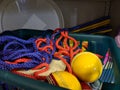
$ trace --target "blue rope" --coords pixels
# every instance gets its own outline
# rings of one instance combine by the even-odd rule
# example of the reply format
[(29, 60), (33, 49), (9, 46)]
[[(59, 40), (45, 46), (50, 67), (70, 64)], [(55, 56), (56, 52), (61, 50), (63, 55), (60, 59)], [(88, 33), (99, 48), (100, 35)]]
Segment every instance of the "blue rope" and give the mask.
[(18, 41), (22, 43), (27, 44), (32, 43), (34, 39), (24, 40), (13, 36), (9, 36), (5, 35), (7, 36), (0, 36), (0, 44), (6, 42), (8, 42), (14, 40)]
[[(52, 50), (48, 48), (49, 53), (48, 53), (44, 51), (40, 51), (37, 49), (35, 41), (38, 38), (34, 39), (36, 38), (31, 38), (27, 40), (25, 40), (12, 36), (1, 36), (0, 39), (0, 45), (3, 45), (3, 50), (0, 50), (0, 56), (2, 56), (0, 62), (0, 69), (9, 71), (13, 69), (29, 69), (33, 68), (38, 65), (42, 63), (48, 63), (48, 64), (50, 63), (52, 59), (52, 55), (54, 54), (55, 50)], [(27, 62), (15, 64), (11, 64), (4, 61), (6, 61), (13, 62), (18, 59), (20, 59), (21, 58), (27, 58), (31, 59)], [(45, 37), (47, 38), (47, 43), (43, 43), (42, 46), (45, 46), (50, 45), (50, 40), (49, 36)]]
[(24, 45), (20, 43), (15, 41), (10, 41), (12, 42), (7, 43), (4, 48), (3, 51), (6, 51), (11, 45), (12, 47), (15, 46), (19, 47), (20, 46), (22, 48), (26, 49), (25, 45)]
[[(34, 67), (40, 64), (41, 63), (45, 63), (43, 62), (50, 63), (52, 59), (52, 56), (51, 55), (47, 53), (45, 54), (46, 53), (42, 54), (44, 53), (41, 54), (40, 52), (35, 52), (37, 53), (28, 53), (20, 55), (12, 59), (15, 60), (18, 58), (21, 58), (26, 56), (27, 57), (32, 59), (30, 61), (18, 64), (9, 64), (1, 60), (0, 61), (0, 69), (6, 70), (10, 70), (18, 68), (16, 69), (29, 69)], [(45, 58), (45, 60), (41, 59), (44, 58)]]
[(3, 57), (2, 59), (5, 60), (13, 61), (13, 57), (14, 58), (19, 55), (23, 55), (22, 54), (33, 52), (31, 50), (27, 49), (23, 49), (15, 51), (14, 50), (14, 54), (12, 51), (12, 54), (8, 54)]

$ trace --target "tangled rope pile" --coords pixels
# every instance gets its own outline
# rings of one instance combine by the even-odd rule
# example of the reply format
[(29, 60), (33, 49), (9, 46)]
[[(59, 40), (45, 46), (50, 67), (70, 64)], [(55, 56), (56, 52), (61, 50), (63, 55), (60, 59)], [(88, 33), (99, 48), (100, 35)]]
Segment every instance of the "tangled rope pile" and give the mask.
[[(79, 47), (79, 43), (72, 37), (68, 35), (68, 31), (59, 29), (56, 29), (54, 33), (50, 36), (51, 35), (45, 35), (47, 36), (43, 38), (41, 37), (33, 38), (32, 36), (30, 39), (26, 40), (19, 38), (18, 38), (14, 36), (10, 36), (4, 35), (6, 36), (0, 36), (0, 46), (2, 47), (0, 50), (0, 69), (13, 72), (14, 73), (19, 74), (19, 75), (35, 79), (39, 79), (41, 80), (46, 78), (43, 76), (39, 76), (39, 74), (45, 72), (49, 69), (49, 65), (54, 57), (55, 58), (58, 60), (62, 60), (63, 62), (67, 67), (68, 72), (72, 73), (72, 68), (71, 70), (70, 64), (72, 60), (72, 59), (75, 55), (81, 51), (81, 50)], [(21, 72), (16, 72), (19, 70), (31, 70), (29, 69), (34, 70), (41, 69), (35, 72), (31, 75), (25, 74)], [(71, 40), (73, 43), (73, 45), (70, 45), (69, 41)]]

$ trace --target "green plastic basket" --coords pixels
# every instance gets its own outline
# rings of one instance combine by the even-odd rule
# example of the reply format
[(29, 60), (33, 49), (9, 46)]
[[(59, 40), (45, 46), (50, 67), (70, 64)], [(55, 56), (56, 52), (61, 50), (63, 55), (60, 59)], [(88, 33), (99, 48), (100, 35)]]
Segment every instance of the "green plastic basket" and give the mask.
[[(120, 57), (119, 52), (120, 54), (120, 48), (118, 48), (113, 38), (112, 37), (104, 36), (93, 35), (77, 34), (68, 34), (70, 35), (76, 39), (77, 40), (81, 42), (83, 41), (87, 41), (90, 42), (88, 49), (88, 50), (92, 52), (97, 53), (104, 56), (108, 49), (109, 48), (111, 52), (114, 63), (114, 69), (113, 67), (115, 74), (115, 82), (114, 84), (104, 83), (103, 82), (102, 89), (103, 90), (120, 90)], [(9, 87), (10, 88), (12, 87), (10, 86), (16, 86), (14, 87), (22, 88), (24, 90), (64, 90), (66, 89), (62, 88), (48, 84), (48, 83), (40, 81), (27, 78), (14, 74), (13, 73), (1, 70), (0, 71), (0, 81), (5, 82)], [(3, 35), (9, 35), (18, 36), (16, 37), (27, 39), (31, 37), (44, 36), (46, 34), (51, 34), (51, 33), (50, 29), (49, 32), (45, 33), (43, 33), (43, 31), (34, 30), (21, 29), (17, 30), (11, 31), (6, 31), (0, 34)], [(0, 89), (1, 90), (2, 90), (2, 88)], [(12, 89), (10, 89), (8, 89), (10, 90)]]

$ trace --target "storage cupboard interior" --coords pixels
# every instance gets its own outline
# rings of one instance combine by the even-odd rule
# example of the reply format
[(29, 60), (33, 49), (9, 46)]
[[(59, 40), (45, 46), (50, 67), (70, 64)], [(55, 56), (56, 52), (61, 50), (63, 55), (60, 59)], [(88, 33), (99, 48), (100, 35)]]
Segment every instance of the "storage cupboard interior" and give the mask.
[[(63, 27), (68, 28), (85, 23), (101, 17), (106, 16), (110, 16), (110, 17), (111, 23), (110, 21), (113, 30), (112, 31), (110, 35), (113, 36), (114, 36), (118, 33), (120, 24), (119, 25), (120, 13), (119, 14), (120, 4), (119, 6), (120, 1), (118, 0), (52, 0), (54, 1), (56, 5), (55, 7), (59, 13), (58, 14), (60, 17), (60, 21), (61, 25), (59, 26), (58, 27)], [(10, 11), (10, 12), (14, 12), (14, 9), (8, 9), (8, 11), (7, 11), (6, 8), (17, 8), (15, 7), (9, 6), (13, 4), (10, 4), (15, 0), (0, 0), (1, 5), (0, 6), (1, 23), (4, 17), (6, 21), (4, 25), (4, 22), (0, 24), (3, 24), (0, 27), (0, 28), (2, 27), (3, 30), (5, 24), (6, 25), (7, 29), (6, 27), (5, 30), (8, 29), (9, 27), (9, 25), (7, 26), (6, 24), (7, 24), (12, 23), (10, 22), (7, 23), (7, 19), (9, 21), (9, 19), (8, 18), (14, 18), (12, 17), (5, 18), (4, 13), (6, 9), (6, 11), (7, 12)], [(26, 0), (18, 0), (19, 2), (23, 2), (25, 6), (26, 5), (28, 5), (24, 3), (28, 1)], [(34, 4), (38, 5), (35, 3), (38, 1), (34, 1)], [(33, 7), (35, 6), (31, 6), (30, 10)], [(31, 4), (33, 2), (29, 0)], [(36, 10), (36, 14), (39, 10), (39, 8), (37, 12)], [(5, 15), (7, 15), (10, 13), (7, 13)], [(57, 26), (53, 27), (55, 28), (55, 27), (57, 28)], [(22, 7), (24, 8), (27, 6)], [(14, 28), (12, 29), (17, 29), (15, 28)], [(11, 25), (13, 24), (9, 24)], [(14, 23), (13, 25), (15, 25)], [(50, 28), (49, 26), (48, 28)], [(45, 29), (47, 29), (46, 27)]]
[(111, 18), (111, 23), (113, 30), (111, 34), (113, 36), (115, 36), (118, 32), (120, 24), (119, 22), (120, 18), (120, 12), (119, 14), (120, 4), (119, 6), (120, 1), (118, 0), (53, 0), (57, 3), (61, 10), (62, 11), (65, 23), (65, 27), (70, 27), (81, 24), (82, 23), (84, 23), (95, 19), (103, 16), (108, 16), (108, 14)]
[[(84, 40), (92, 41), (94, 47), (92, 47), (91, 51), (100, 52), (101, 54), (105, 53), (107, 49), (105, 48), (110, 48), (112, 52), (113, 58), (116, 59), (115, 64), (116, 65), (115, 70), (116, 68), (115, 73), (117, 78), (115, 84), (104, 84), (102, 89), (104, 90), (108, 90), (111, 88), (114, 90), (119, 90), (120, 88), (120, 81), (119, 77), (120, 71), (120, 59), (119, 54), (120, 50), (119, 49), (116, 45), (114, 40), (115, 36), (119, 34), (120, 28), (120, 11), (119, 13), (120, 7), (120, 0), (46, 0), (47, 1), (55, 7), (48, 6), (50, 5), (46, 3), (42, 4), (39, 2), (44, 2), (45, 0), (0, 0), (0, 33), (1, 33), (8, 30), (12, 31), (12, 30), (27, 28), (29, 27), (33, 29), (39, 29), (37, 28), (43, 29), (43, 31), (47, 30), (48, 29), (65, 28), (69, 28), (71, 31), (71, 28), (77, 26), (82, 25), (86, 23), (100, 18), (109, 16), (110, 20), (110, 25), (112, 29), (107, 35), (113, 37), (112, 39), (107, 37), (101, 37), (82, 35), (72, 34), (70, 35), (74, 37), (78, 40)], [(29, 79), (23, 77), (19, 78), (19, 77), (8, 72), (4, 73), (4, 71), (0, 71), (0, 73), (3, 73), (3, 78), (0, 74), (1, 81), (2, 80), (8, 83), (12, 82), (18, 86), (23, 87), (27, 90), (27, 89), (32, 88), (32, 90), (37, 89), (39, 89), (48, 90), (60, 90), (62, 89), (58, 87), (54, 87), (48, 84), (37, 81), (33, 81)], [(20, 30), (16, 31), (13, 31), (13, 33), (10, 33), (11, 34), (24, 38), (28, 35), (33, 36), (32, 34), (36, 35), (35, 36), (39, 35), (38, 31), (32, 31), (32, 30), (28, 32), (24, 30), (18, 31)], [(12, 80), (15, 76), (18, 80)], [(22, 80), (24, 78), (25, 82), (21, 84)], [(40, 23), (41, 25), (40, 26), (36, 23)], [(100, 50), (96, 49), (98, 48), (102, 49)], [(35, 83), (37, 85), (31, 85)], [(39, 83), (41, 83), (41, 86), (39, 86)], [(97, 46), (99, 44), (102, 46)], [(41, 11), (39, 10), (44, 9)], [(9, 32), (7, 34), (9, 35)], [(104, 47), (105, 51), (103, 49)], [(25, 83), (29, 82), (28, 83), (28, 84)], [(38, 5), (41, 4), (40, 6)], [(46, 8), (43, 7), (45, 6)], [(34, 26), (36, 27), (31, 27)], [(101, 45), (104, 44), (103, 46)], [(5, 78), (8, 77), (7, 79)]]

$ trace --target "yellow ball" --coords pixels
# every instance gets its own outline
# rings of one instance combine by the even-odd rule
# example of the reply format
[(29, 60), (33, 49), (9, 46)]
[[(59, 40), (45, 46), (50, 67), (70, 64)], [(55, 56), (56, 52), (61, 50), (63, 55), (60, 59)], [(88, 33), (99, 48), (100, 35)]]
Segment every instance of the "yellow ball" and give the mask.
[(66, 71), (57, 71), (53, 73), (47, 77), (48, 82), (54, 85), (58, 85), (58, 86), (72, 90), (82, 90), (81, 85), (77, 78), (73, 75), (70, 73)]
[(103, 68), (102, 67), (102, 63), (100, 59), (95, 54), (91, 52), (82, 52), (78, 54), (73, 58), (73, 59), (71, 63), (71, 66), (74, 73), (80, 80), (87, 82), (93, 82), (97, 80), (101, 76)]

